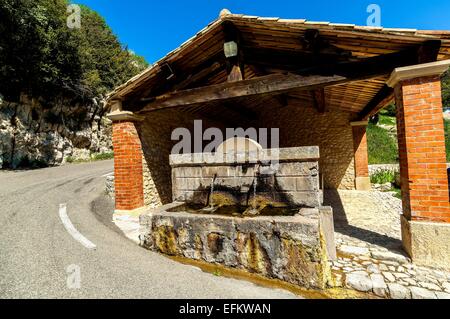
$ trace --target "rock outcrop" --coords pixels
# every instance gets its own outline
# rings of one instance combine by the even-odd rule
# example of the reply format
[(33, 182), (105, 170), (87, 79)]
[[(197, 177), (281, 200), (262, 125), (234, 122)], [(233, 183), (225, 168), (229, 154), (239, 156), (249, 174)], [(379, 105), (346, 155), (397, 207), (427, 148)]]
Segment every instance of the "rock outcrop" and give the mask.
[(77, 159), (88, 158), (91, 153), (106, 152), (112, 150), (111, 135), (111, 122), (104, 117), (106, 111), (99, 99), (95, 99), (87, 105), (77, 104), (62, 100), (51, 105), (46, 105), (40, 101), (22, 96), (20, 102), (16, 103), (0, 100), (0, 168), (37, 167), (62, 164), (69, 156)]

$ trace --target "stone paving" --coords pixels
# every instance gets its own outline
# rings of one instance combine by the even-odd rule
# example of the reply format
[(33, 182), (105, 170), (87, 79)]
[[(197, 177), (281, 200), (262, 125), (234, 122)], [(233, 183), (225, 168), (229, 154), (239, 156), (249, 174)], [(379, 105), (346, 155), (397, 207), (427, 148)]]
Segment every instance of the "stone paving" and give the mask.
[(369, 192), (347, 191), (325, 191), (325, 204), (334, 206), (335, 222), (335, 231), (338, 259), (331, 264), (336, 286), (349, 288), (360, 291), (373, 293), (379, 297), (399, 299), (450, 299), (450, 272), (413, 265), (410, 260), (403, 252), (401, 244), (400, 216), (402, 212), (401, 200), (392, 196), (392, 193), (375, 191)]
[(113, 222), (123, 233), (127, 238), (138, 244), (141, 244), (140, 237), (140, 230), (139, 217), (137, 214), (131, 215), (124, 213), (115, 213), (113, 218)]

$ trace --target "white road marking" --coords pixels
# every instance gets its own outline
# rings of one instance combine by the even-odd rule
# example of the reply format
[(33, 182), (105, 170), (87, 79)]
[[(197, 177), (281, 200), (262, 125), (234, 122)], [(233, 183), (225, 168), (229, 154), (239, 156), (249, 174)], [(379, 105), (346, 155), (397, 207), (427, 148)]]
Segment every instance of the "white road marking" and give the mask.
[(114, 174), (114, 172), (110, 172), (112, 173), (108, 173), (101, 176), (102, 177), (106, 177)]
[(67, 204), (60, 204), (59, 211), (59, 215), (62, 222), (65, 228), (72, 237), (79, 242), (85, 247), (88, 249), (92, 250), (96, 249), (96, 245), (94, 244), (86, 238), (80, 233), (77, 230), (73, 225), (70, 220), (67, 214)]

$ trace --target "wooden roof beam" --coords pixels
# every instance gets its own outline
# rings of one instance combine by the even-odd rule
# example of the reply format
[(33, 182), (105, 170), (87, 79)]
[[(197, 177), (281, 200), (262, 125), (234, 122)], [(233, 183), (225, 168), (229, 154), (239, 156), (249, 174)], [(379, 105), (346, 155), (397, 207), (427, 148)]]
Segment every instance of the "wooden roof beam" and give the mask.
[(223, 66), (222, 64), (218, 62), (214, 62), (209, 66), (203, 69), (196, 73), (190, 74), (182, 81), (179, 83), (175, 84), (172, 88), (172, 90), (180, 90), (185, 88), (194, 83), (203, 79), (218, 70)]
[(320, 35), (320, 31), (317, 29), (307, 29), (304, 33), (300, 40), (305, 50), (311, 52), (316, 58), (319, 54), (323, 54), (336, 56), (347, 57), (347, 58), (352, 56), (352, 52), (347, 50), (342, 49), (333, 45), (331, 45), (327, 39)]
[(244, 53), (246, 64), (250, 64), (264, 68), (269, 68), (274, 69), (278, 68), (291, 71), (319, 65), (332, 65), (339, 62), (357, 61), (357, 59), (346, 54), (342, 55), (338, 53), (323, 52), (321, 51), (315, 54), (309, 51), (293, 50), (285, 50), (281, 48), (271, 48), (263, 47), (245, 46), (241, 48)]
[(417, 49), (411, 50), (406, 50), (364, 59), (357, 62), (340, 62), (333, 64), (301, 69), (298, 70), (294, 73), (302, 75), (314, 74), (327, 75), (335, 74), (347, 77), (347, 78), (355, 80), (361, 80), (389, 74), (394, 68), (404, 66), (417, 64)]
[(242, 38), (239, 31), (233, 23), (229, 21), (225, 21), (223, 24), (224, 36), (224, 54), (226, 58), (226, 62), (228, 77), (228, 82), (243, 81), (245, 74), (244, 69), (243, 56), (243, 52), (241, 48)]
[(383, 86), (383, 87), (367, 105), (363, 109), (358, 115), (358, 120), (366, 120), (370, 117), (375, 114), (388, 104), (394, 101), (394, 89), (386, 85)]
[(264, 48), (244, 48), (246, 55), (246, 63), (252, 64), (269, 69), (276, 69), (301, 75), (340, 75), (355, 80), (362, 80), (390, 74), (394, 68), (422, 63), (437, 55), (441, 44), (441, 40), (428, 40), (419, 46), (392, 53), (356, 60), (352, 57), (346, 55), (332, 54), (326, 51), (315, 56), (304, 52), (290, 52)]
[[(390, 103), (394, 102), (394, 89), (385, 84), (383, 87), (376, 95), (363, 109), (358, 115), (358, 119), (362, 120), (366, 120), (377, 113), (383, 108)], [(416, 50), (414, 63), (408, 65), (420, 64), (425, 63), (436, 61), (440, 50), (441, 44), (441, 40), (431, 40), (425, 42), (418, 48)], [(397, 67), (401, 67), (398, 65), (392, 68), (390, 72)]]
[(263, 94), (281, 94), (293, 89), (309, 91), (331, 85), (339, 84), (349, 81), (345, 77), (333, 75), (334, 76), (302, 76), (291, 74), (274, 74), (271, 75), (244, 80), (232, 83), (228, 82), (215, 85), (171, 93), (156, 97), (142, 108), (140, 112), (151, 111), (157, 109), (189, 105), (231, 99), (241, 97), (253, 96)]

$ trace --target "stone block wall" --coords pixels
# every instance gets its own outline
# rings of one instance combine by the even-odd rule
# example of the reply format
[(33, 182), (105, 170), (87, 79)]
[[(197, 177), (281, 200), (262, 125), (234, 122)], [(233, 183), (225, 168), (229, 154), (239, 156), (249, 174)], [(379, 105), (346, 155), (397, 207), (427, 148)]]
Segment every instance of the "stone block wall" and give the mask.
[(264, 174), (264, 166), (257, 162), (248, 162), (244, 159), (240, 161), (236, 159), (220, 161), (215, 160), (214, 154), (206, 153), (201, 156), (171, 155), (171, 163), (173, 165), (172, 174), (173, 200), (191, 202), (206, 205), (213, 189), (217, 195), (223, 192), (228, 204), (238, 204), (246, 206), (255, 198), (281, 204), (289, 204), (293, 206), (320, 207), (322, 198), (319, 188), (319, 169), (318, 162), (320, 150), (316, 147), (303, 147), (294, 149), (280, 149), (278, 154), (280, 158), (278, 169), (271, 174)]
[[(280, 147), (319, 146), (320, 150), (320, 172), (323, 177), (325, 188), (338, 189), (354, 189), (355, 177), (353, 154), (353, 144), (352, 129), (350, 125), (351, 113), (335, 110), (320, 114), (312, 106), (302, 104), (295, 100), (289, 100), (289, 105), (282, 108), (276, 103), (266, 104), (258, 110), (257, 128), (265, 128), (278, 127), (280, 131)], [(143, 150), (144, 200), (146, 205), (153, 207), (172, 202), (171, 168), (168, 160), (172, 147), (177, 142), (171, 141), (172, 130), (179, 127), (186, 127), (192, 132), (194, 119), (203, 119), (204, 129), (211, 127), (217, 127), (224, 131), (228, 125), (209, 119), (205, 116), (194, 115), (176, 109), (161, 110), (148, 114), (143, 122), (138, 124), (138, 131), (141, 139)], [(242, 123), (238, 121), (233, 126), (246, 128), (252, 127), (254, 123)], [(208, 115), (208, 108), (202, 112)]]
[(141, 232), (143, 240), (142, 244), (145, 248), (168, 255), (176, 256), (218, 264), (233, 268), (242, 269), (271, 278), (274, 278), (309, 288), (325, 288), (330, 277), (330, 267), (328, 262), (335, 254), (332, 219), (328, 209), (303, 209), (295, 216), (286, 217), (274, 216), (262, 216), (251, 218), (239, 218), (215, 215), (200, 215), (184, 212), (173, 203), (157, 209), (151, 209), (140, 217)]
[(297, 100), (290, 99), (288, 105), (282, 108), (278, 105), (268, 106), (261, 109), (262, 127), (278, 127), (280, 130), (280, 147), (315, 146), (319, 146), (320, 150), (320, 172), (323, 177), (325, 188), (334, 189), (354, 189), (355, 185), (355, 177), (353, 143), (352, 129), (350, 122), (353, 118), (354, 114), (334, 109), (321, 114), (311, 106)]
[[(193, 125), (195, 120), (200, 118), (188, 113), (180, 112), (176, 109), (170, 109), (166, 110), (161, 110), (147, 115), (144, 121), (140, 122), (138, 128), (143, 150), (143, 171), (144, 197), (145, 205), (151, 207), (156, 207), (172, 202), (171, 168), (169, 164), (169, 158), (172, 148), (178, 141), (171, 141), (172, 131), (177, 128), (186, 128), (193, 132)], [(204, 129), (214, 126), (223, 129), (223, 124), (207, 120), (203, 120)]]

